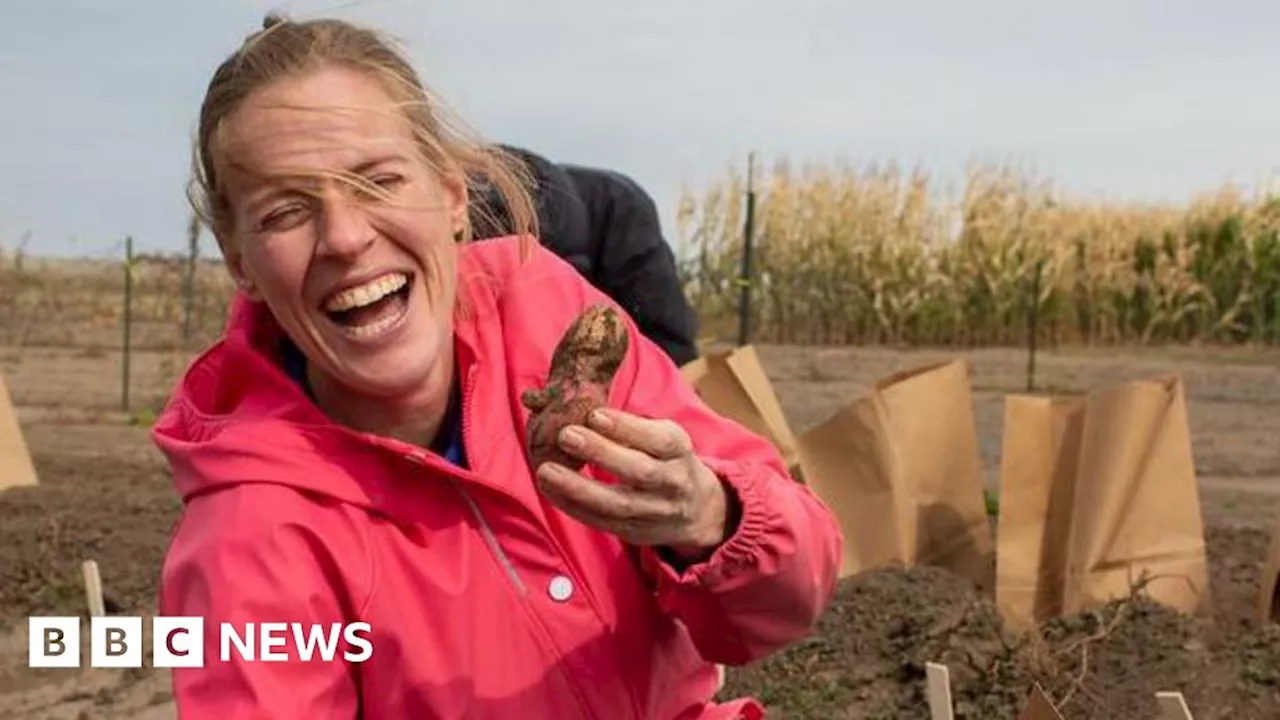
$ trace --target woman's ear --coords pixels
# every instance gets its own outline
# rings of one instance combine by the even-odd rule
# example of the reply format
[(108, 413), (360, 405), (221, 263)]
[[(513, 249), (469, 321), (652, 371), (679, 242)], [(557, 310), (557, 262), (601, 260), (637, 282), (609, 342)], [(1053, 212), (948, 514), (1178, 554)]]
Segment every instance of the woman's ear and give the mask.
[(236, 283), (242, 292), (252, 300), (259, 303), (263, 299), (258, 292), (255, 285), (245, 277), (241, 276), (236, 276)]
[(450, 213), (451, 231), (456, 238), (466, 230), (469, 217), (469, 196), (467, 184), (464, 176), (460, 173), (449, 173), (442, 178), (442, 186), (446, 194)]

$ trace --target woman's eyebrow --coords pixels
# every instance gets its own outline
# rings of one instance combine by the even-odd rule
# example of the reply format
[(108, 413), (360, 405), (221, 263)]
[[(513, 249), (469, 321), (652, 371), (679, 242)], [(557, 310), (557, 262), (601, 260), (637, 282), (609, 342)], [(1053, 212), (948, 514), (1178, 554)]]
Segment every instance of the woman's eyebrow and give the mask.
[(360, 175), (380, 166), (401, 163), (405, 161), (404, 155), (393, 153), (360, 162), (349, 170), (350, 173)]
[[(247, 188), (248, 194), (254, 197), (252, 201), (255, 205), (279, 195), (298, 191), (300, 187), (315, 182), (315, 178), (305, 171), (274, 173), (262, 172), (250, 173), (251, 179)], [(353, 175), (362, 175), (381, 166), (405, 163), (406, 157), (400, 154), (389, 154), (362, 161), (349, 168), (346, 172)]]

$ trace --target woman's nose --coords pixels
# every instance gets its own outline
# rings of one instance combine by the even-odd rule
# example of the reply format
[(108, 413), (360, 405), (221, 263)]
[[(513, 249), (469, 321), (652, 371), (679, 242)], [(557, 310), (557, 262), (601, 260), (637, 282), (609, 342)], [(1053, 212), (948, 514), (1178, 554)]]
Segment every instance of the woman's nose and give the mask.
[(334, 193), (324, 197), (321, 203), (319, 230), (320, 253), (332, 256), (341, 256), (348, 257), (358, 255), (369, 247), (375, 239), (377, 234), (366, 213), (357, 201)]

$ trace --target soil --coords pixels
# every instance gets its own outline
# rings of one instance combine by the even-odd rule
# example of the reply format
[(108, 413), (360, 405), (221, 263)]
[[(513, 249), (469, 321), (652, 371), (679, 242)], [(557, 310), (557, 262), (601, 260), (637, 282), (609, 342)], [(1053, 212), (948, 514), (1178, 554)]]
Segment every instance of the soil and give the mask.
[[(1206, 525), (1214, 605), (1205, 617), (1180, 616), (1137, 597), (1119, 600), (1104, 611), (1052, 621), (1035, 634), (1018, 636), (1003, 629), (989, 599), (946, 571), (929, 568), (883, 569), (847, 579), (812, 636), (756, 665), (728, 670), (724, 697), (752, 694), (768, 703), (771, 718), (928, 718), (924, 663), (947, 664), (959, 718), (1014, 718), (1037, 681), (1069, 718), (1156, 718), (1155, 691), (1181, 690), (1197, 719), (1280, 717), (1280, 629), (1259, 626), (1253, 615), (1280, 491), (1280, 366), (1275, 356), (1179, 351), (1114, 356), (1100, 351), (1049, 352), (1038, 358), (1037, 387), (1077, 391), (1139, 376), (1178, 371), (1186, 381)], [(14, 399), (41, 481), (37, 487), (0, 491), (0, 718), (174, 718), (166, 674), (148, 667), (135, 671), (27, 669), (25, 616), (85, 613), (80, 564), (96, 559), (112, 611), (146, 615), (154, 610), (154, 587), (178, 504), (163, 460), (150, 444), (144, 425), (186, 360), (163, 354), (135, 356), (131, 411), (118, 411), (119, 356), (110, 352), (52, 348), (0, 348), (0, 370)], [(761, 348), (761, 355), (796, 433), (808, 429), (884, 374), (961, 354), (971, 360), (975, 407), (983, 454), (993, 487), (999, 458), (1001, 397), (1025, 388), (1025, 355), (1015, 351), (970, 352)]]
[(163, 466), (149, 467), (111, 456), (102, 457), (89, 466), (75, 456), (37, 455), (34, 459), (43, 482), (37, 488), (17, 488), (0, 495), (0, 516), (4, 517), (5, 542), (0, 547), (0, 629), (7, 629), (33, 613), (75, 615), (84, 607), (83, 577), (75, 560), (93, 558), (110, 585), (104, 592), (109, 612), (147, 608), (152, 604), (155, 579), (171, 526), (179, 506)]
[[(1180, 690), (1198, 718), (1280, 718), (1280, 629), (1256, 627), (1250, 613), (1257, 589), (1253, 573), (1240, 573), (1242, 567), (1253, 569), (1266, 552), (1267, 534), (1254, 530), (1211, 530), (1208, 535), (1215, 589), (1225, 600), (1211, 617), (1186, 617), (1147, 600), (1139, 592), (1092, 613), (1052, 620), (1031, 633), (1015, 633), (1004, 628), (992, 602), (964, 580), (944, 570), (929, 568), (881, 569), (846, 580), (813, 636), (758, 664), (729, 673), (724, 696), (754, 694), (766, 701), (774, 718), (843, 718), (876, 719), (928, 717), (925, 667), (930, 661), (948, 665), (957, 718), (1018, 718), (1034, 685), (1038, 683), (1065, 718), (1133, 720), (1158, 717), (1153, 695), (1159, 691)], [(1239, 557), (1245, 550), (1252, 562)]]

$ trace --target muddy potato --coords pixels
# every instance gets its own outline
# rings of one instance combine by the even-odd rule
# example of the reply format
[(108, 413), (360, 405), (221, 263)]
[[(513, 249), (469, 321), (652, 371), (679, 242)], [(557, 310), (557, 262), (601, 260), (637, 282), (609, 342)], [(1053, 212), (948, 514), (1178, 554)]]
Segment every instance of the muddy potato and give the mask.
[(575, 470), (580, 469), (584, 463), (560, 450), (557, 439), (562, 429), (571, 424), (584, 424), (590, 411), (607, 404), (610, 386), (628, 348), (629, 338), (626, 325), (616, 309), (605, 304), (596, 304), (586, 309), (564, 333), (553, 354), (547, 383), (544, 388), (526, 390), (521, 396), (522, 404), (532, 412), (527, 425), (527, 439), (530, 462), (535, 471), (544, 462), (553, 461)]

